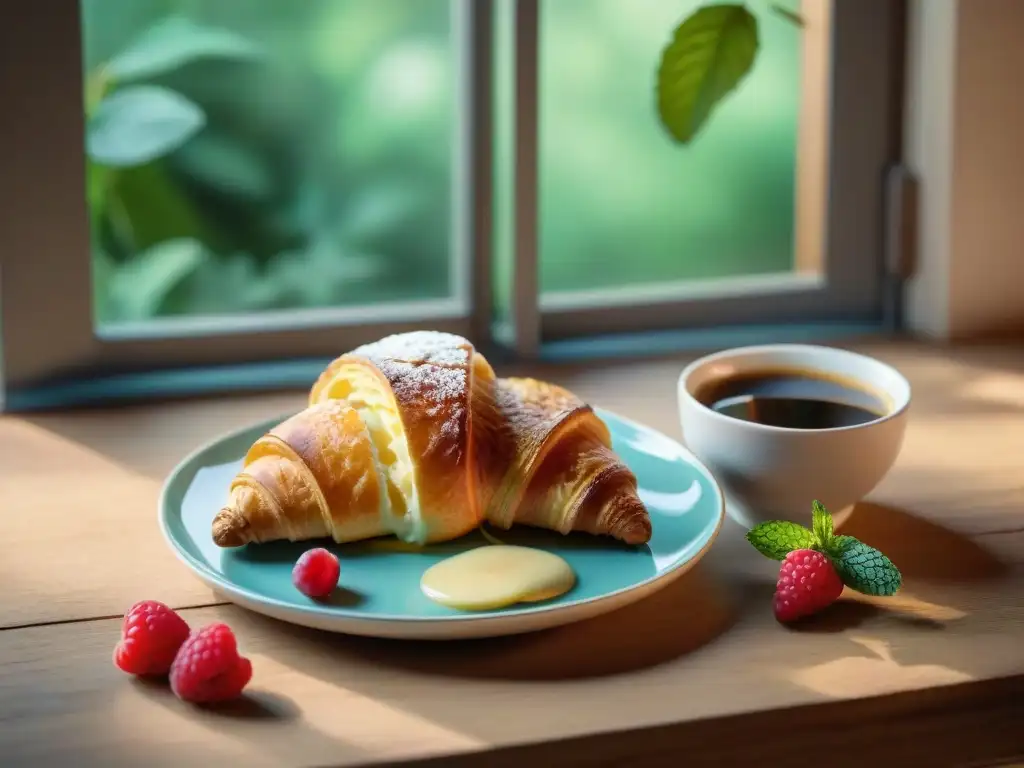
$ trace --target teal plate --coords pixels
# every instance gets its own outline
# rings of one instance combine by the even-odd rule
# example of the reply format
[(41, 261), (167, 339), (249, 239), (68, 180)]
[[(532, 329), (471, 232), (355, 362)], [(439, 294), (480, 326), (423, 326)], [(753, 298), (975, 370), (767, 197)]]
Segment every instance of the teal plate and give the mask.
[[(562, 535), (525, 528), (493, 532), (501, 541), (546, 549), (566, 559), (578, 575), (575, 588), (559, 598), (484, 612), (461, 612), (434, 603), (423, 595), (418, 585), (424, 570), (443, 558), (487, 543), (479, 531), (455, 541), (410, 552), (380, 541), (341, 545), (332, 542), (272, 543), (224, 550), (211, 541), (211, 521), (225, 499), (230, 481), (240, 469), (246, 449), (280, 419), (262, 423), (216, 439), (182, 461), (169, 477), (162, 491), (159, 515), (161, 530), (176, 555), (214, 590), (245, 608), (291, 623), (332, 631), (369, 636), (427, 639), (447, 639), (515, 634), (586, 619), (630, 604), (661, 588), (693, 566), (714, 541), (725, 514), (721, 492), (708, 470), (677, 442), (653, 430), (603, 410), (597, 412), (611, 430), (614, 449), (638, 477), (640, 494), (651, 515), (653, 533), (649, 544), (634, 548), (583, 534)], [(299, 593), (291, 584), (291, 569), (298, 556), (310, 546), (327, 546), (340, 556), (342, 567), (339, 588), (327, 602), (316, 602)]]

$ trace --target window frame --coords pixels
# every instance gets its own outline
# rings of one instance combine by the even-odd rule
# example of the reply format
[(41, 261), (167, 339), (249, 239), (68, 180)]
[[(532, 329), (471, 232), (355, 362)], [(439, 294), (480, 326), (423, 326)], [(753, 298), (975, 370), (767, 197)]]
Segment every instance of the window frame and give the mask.
[[(0, 371), (6, 389), (32, 388), (68, 379), (166, 368), (262, 362), (288, 358), (331, 357), (382, 335), (429, 326), (474, 338), (482, 324), (474, 309), (487, 306), (476, 292), (484, 259), (475, 258), (478, 216), (466, 214), (488, 180), (477, 171), (484, 166), (476, 155), (484, 151), (477, 100), (489, 67), (478, 65), (487, 53), (479, 24), (484, 15), (473, 0), (450, 0), (456, 76), (451, 244), (452, 296), (446, 299), (389, 303), (384, 305), (266, 312), (253, 315), (163, 319), (147, 327), (94, 330), (88, 212), (85, 197), (85, 167), (81, 15), (79, 2), (44, 8), (39, 4), (13, 5), (7, 23), (0, 26), (0, 50), (5, 72), (31, 72), (31, 76), (0, 79), (0, 96), (8, 107), (4, 119), (5, 137), (19, 151), (7, 153), (7, 167), (0, 177), (0, 202), (8, 216), (0, 237)], [(44, 225), (49, 218), (62, 222), (58, 228)]]
[[(0, 60), (4, 71), (31, 74), (0, 80), (6, 139), (13, 148), (0, 179), (0, 202), (8, 215), (0, 234), (0, 379), (7, 389), (26, 389), (60, 380), (126, 372), (331, 356), (381, 335), (425, 326), (465, 335), (481, 346), (500, 345), (520, 359), (536, 357), (546, 343), (596, 335), (759, 323), (865, 322), (881, 319), (883, 308), (884, 175), (900, 158), (905, 0), (807, 0), (803, 3), (829, 3), (833, 14), (828, 105), (825, 242), (827, 280), (808, 275), (694, 283), (684, 288), (623, 290), (616, 295), (540, 295), (538, 252), (538, 91), (540, 3), (554, 0), (451, 0), (458, 75), (452, 239), (454, 276), (461, 272), (458, 299), (384, 307), (267, 312), (253, 317), (170, 320), (135, 338), (102, 338), (93, 331), (90, 241), (85, 197), (84, 126), (81, 80), (82, 41), (79, 3), (43, 9), (43, 4), (12, 5), (7, 24), (0, 25)], [(498, 328), (493, 315), (492, 256), (494, 125), (492, 110), (494, 21), (503, 10), (514, 18), (514, 156), (512, 234), (515, 259), (508, 328)], [(45, 226), (52, 216), (61, 226)]]
[[(827, 88), (822, 100), (827, 109), (814, 126), (815, 115), (801, 114), (801, 132), (809, 131), (816, 150), (823, 151), (823, 185), (815, 191), (814, 170), (798, 180), (798, 210), (803, 186), (807, 198), (824, 198), (823, 231), (797, 234), (797, 264), (793, 273), (601, 291), (543, 294), (529, 289), (539, 285), (538, 124), (517, 127), (515, 200), (526, 201), (530, 215), (516, 214), (516, 270), (512, 305), (519, 310), (508, 344), (522, 357), (548, 343), (593, 336), (681, 329), (695, 330), (757, 324), (882, 323), (885, 308), (885, 178), (901, 158), (903, 79), (906, 9), (904, 0), (803, 0), (803, 10), (820, 18), (827, 9), (830, 34), (825, 40), (804, 39), (803, 57), (820, 60), (827, 55), (827, 77), (814, 82), (815, 68), (805, 68), (802, 88)], [(537, 3), (552, 0), (510, 0), (516, 3), (516, 34), (529, 45), (517, 51), (520, 59), (527, 51), (535, 57), (533, 62), (516, 61), (518, 114), (537, 115), (539, 38), (543, 33)], [(818, 257), (822, 268), (816, 274), (809, 269)], [(821, 210), (805, 217), (821, 220)]]

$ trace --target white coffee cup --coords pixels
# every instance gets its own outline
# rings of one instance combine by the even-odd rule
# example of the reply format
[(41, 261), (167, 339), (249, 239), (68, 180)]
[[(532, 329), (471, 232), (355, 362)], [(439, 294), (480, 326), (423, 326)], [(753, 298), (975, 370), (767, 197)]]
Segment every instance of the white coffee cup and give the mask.
[[(873, 490), (891, 469), (901, 449), (911, 397), (910, 383), (895, 368), (870, 357), (831, 347), (791, 344), (777, 344), (730, 349), (698, 359), (683, 370), (678, 383), (678, 400), (684, 441), (692, 452), (709, 468), (725, 493), (728, 515), (747, 528), (767, 520), (780, 519), (810, 525), (812, 500), (819, 500), (832, 512), (836, 524), (841, 524), (857, 502)], [(711, 382), (745, 373), (783, 369), (816, 372), (871, 392), (887, 406), (881, 417), (858, 425), (821, 429), (805, 429), (773, 426), (747, 421), (720, 413), (697, 400), (696, 393)]]

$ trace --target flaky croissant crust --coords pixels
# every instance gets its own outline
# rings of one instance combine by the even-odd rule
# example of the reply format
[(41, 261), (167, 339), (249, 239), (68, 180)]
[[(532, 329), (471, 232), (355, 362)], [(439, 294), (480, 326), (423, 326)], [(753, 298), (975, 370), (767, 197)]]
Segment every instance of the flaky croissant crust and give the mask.
[(310, 389), (310, 406), (271, 430), (252, 446), (230, 488), (229, 501), (213, 520), (213, 540), (222, 547), (280, 539), (296, 541), (328, 536), (341, 543), (391, 534), (418, 544), (454, 539), (487, 522), (506, 529), (517, 523), (566, 533), (577, 531), (610, 536), (635, 545), (650, 540), (651, 520), (637, 494), (635, 476), (612, 451), (609, 430), (588, 405), (563, 388), (531, 378), (497, 378), (487, 360), (466, 339), (451, 334), (420, 332), (390, 336), (333, 360)]

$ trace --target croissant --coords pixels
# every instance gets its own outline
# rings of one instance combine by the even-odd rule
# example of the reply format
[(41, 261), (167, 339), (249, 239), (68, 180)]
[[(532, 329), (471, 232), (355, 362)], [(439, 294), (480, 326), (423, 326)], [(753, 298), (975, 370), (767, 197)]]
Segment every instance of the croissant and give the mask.
[[(495, 375), (486, 359), (465, 339), (448, 334), (417, 332), (388, 337), (335, 359), (322, 373), (310, 391), (310, 406), (259, 440), (243, 461), (243, 468), (231, 485), (229, 501), (213, 520), (213, 539), (220, 547), (279, 539), (300, 540), (326, 535), (319, 529), (297, 528), (291, 518), (296, 514), (311, 516), (300, 502), (311, 498), (319, 507), (320, 519), (333, 521), (327, 531), (338, 543), (391, 534), (409, 542), (424, 543), (454, 539), (476, 528), (480, 519), (476, 472), (471, 451), (472, 401), (484, 410)], [(359, 472), (362, 484), (349, 486), (376, 499), (376, 524), (371, 526), (364, 518), (371, 501), (363, 495), (361, 507), (351, 507), (343, 495), (317, 491), (332, 479), (331, 466), (339, 472)], [(325, 413), (344, 414), (345, 428), (330, 428)], [(366, 459), (357, 469), (343, 465), (349, 451)], [(272, 445), (275, 449), (273, 466), (259, 463)], [(346, 514), (359, 520), (348, 524)]]
[(528, 378), (504, 378), (496, 381), (497, 424), (492, 429), (491, 444), (511, 446), (499, 454), (505, 461), (493, 464), (487, 471), (502, 474), (492, 495), (485, 500), (484, 517), (490, 524), (507, 529), (516, 523), (562, 532), (580, 531), (596, 535), (608, 534), (629, 544), (647, 543), (652, 533), (650, 519), (637, 493), (637, 478), (612, 450), (609, 430), (592, 409), (570, 392), (555, 385)]
[(371, 437), (357, 410), (341, 400), (313, 406), (286, 420), (255, 442), (243, 460), (243, 469), (234, 479), (229, 488), (229, 502), (213, 519), (213, 539), (218, 545), (226, 547), (282, 539), (297, 541), (329, 536), (340, 543), (383, 535), (389, 532), (381, 513), (389, 508), (379, 474)]
[(609, 431), (592, 409), (563, 388), (530, 379), (498, 379), (486, 358), (465, 338), (449, 334), (422, 331), (391, 336), (353, 350), (330, 363), (311, 388), (308, 407), (271, 430), (251, 447), (229, 489), (229, 500), (213, 520), (213, 541), (223, 548), (281, 539), (296, 541), (330, 536), (339, 543), (392, 534), (408, 542), (425, 543), (455, 539), (488, 522), (502, 528), (523, 524), (566, 533), (575, 530), (611, 536), (631, 544), (645, 543), (651, 536), (650, 519), (636, 492), (636, 476), (612, 453)]

